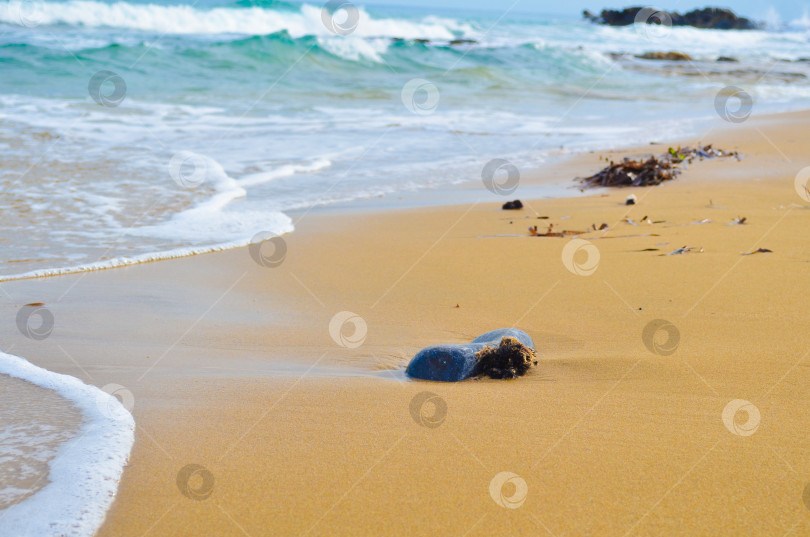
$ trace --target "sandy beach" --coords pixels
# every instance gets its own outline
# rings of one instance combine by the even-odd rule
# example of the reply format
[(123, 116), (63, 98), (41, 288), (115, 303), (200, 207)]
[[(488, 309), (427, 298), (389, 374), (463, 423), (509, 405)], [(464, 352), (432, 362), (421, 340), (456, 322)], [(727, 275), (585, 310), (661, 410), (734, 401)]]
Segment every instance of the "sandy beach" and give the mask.
[[(572, 198), (523, 199), (522, 187), (595, 173), (610, 158), (667, 151), (668, 143), (578, 156), (520, 179), (524, 210), (501, 211), (505, 198), (492, 194), (490, 202), (411, 209), (322, 210), (292, 213), (296, 231), (283, 237), (287, 253), (272, 267), (258, 265), (245, 248), (96, 272), (1, 283), (4, 349), (49, 370), (69, 374), (98, 387), (116, 383), (132, 394), (137, 429), (134, 449), (99, 537), (179, 536), (474, 535), (804, 535), (810, 530), (808, 413), (807, 273), (810, 268), (810, 202), (799, 195), (793, 179), (807, 164), (807, 112), (759, 118), (701, 135), (700, 141), (743, 154), (743, 158), (695, 162), (676, 180), (654, 187), (600, 190)], [(516, 381), (474, 380), (451, 384), (407, 380), (403, 370), (416, 351), (430, 344), (465, 342), (490, 329), (515, 326), (529, 333), (537, 345), (540, 365)], [(42, 301), (55, 316), (53, 335), (38, 342), (17, 333), (14, 318), (20, 305)], [(586, 230), (605, 222), (609, 229), (580, 235), (592, 246), (567, 258), (564, 249), (571, 239), (529, 237), (527, 227)], [(683, 255), (665, 255), (685, 245), (696, 249)], [(634, 207), (623, 204), (631, 192), (639, 198)], [(740, 255), (762, 247), (772, 252)]]

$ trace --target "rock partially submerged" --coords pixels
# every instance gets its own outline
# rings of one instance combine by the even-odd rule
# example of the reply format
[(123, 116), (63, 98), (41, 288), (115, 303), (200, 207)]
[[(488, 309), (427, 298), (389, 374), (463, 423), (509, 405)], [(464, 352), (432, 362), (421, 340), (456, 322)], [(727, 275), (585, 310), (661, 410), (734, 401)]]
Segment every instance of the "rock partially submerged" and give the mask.
[(691, 61), (692, 57), (685, 53), (674, 51), (668, 52), (649, 52), (635, 56), (639, 59), (673, 61)]
[(696, 157), (701, 160), (722, 157), (733, 157), (741, 159), (737, 151), (730, 152), (715, 149), (710, 145), (694, 148), (670, 148), (667, 154), (637, 160), (626, 158), (618, 164), (611, 161), (610, 165), (594, 175), (583, 179), (577, 179), (586, 187), (609, 186), (653, 186), (672, 179), (682, 172), (681, 166), (692, 162)]
[(696, 9), (682, 15), (676, 12), (653, 11), (648, 8), (636, 7), (630, 7), (622, 10), (604, 9), (598, 16), (586, 10), (582, 13), (584, 17), (594, 23), (616, 26), (629, 26), (634, 24), (639, 13), (643, 9), (649, 10), (651, 15), (645, 22), (649, 24), (661, 24), (664, 19), (666, 25), (670, 20), (672, 26), (689, 26), (706, 29), (735, 30), (747, 30), (758, 29), (760, 25), (746, 18), (738, 16), (730, 9), (708, 7), (703, 9)]
[(448, 382), (454, 382), (477, 376), (486, 375), (497, 379), (513, 378), (525, 374), (532, 365), (536, 364), (534, 344), (530, 336), (523, 331), (511, 328), (492, 330), (480, 336), (470, 343), (460, 344), (447, 344), (430, 346), (417, 353), (407, 367), (406, 374), (412, 378)]

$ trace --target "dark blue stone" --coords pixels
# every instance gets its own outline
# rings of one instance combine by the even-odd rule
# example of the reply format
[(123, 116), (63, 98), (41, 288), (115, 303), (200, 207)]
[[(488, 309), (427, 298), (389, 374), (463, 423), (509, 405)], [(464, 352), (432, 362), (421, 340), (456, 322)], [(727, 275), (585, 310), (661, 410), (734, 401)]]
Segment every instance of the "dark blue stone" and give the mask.
[(503, 337), (513, 337), (528, 347), (535, 348), (530, 336), (523, 331), (511, 328), (505, 328), (491, 331), (479, 336), (470, 343), (458, 344), (447, 344), (430, 346), (417, 353), (407, 367), (406, 374), (411, 377), (419, 379), (449, 382), (455, 382), (469, 378), (472, 374), (476, 364), (475, 354), (486, 346), (498, 346)]

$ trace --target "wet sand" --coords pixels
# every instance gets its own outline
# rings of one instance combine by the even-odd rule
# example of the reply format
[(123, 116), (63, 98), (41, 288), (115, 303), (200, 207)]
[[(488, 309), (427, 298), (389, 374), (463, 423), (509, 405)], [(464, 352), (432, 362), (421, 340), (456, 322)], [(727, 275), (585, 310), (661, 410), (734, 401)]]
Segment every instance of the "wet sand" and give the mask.
[[(287, 257), (273, 269), (256, 264), (247, 248), (99, 272), (0, 284), (5, 349), (45, 368), (100, 386), (116, 382), (132, 392), (137, 430), (132, 456), (100, 536), (193, 535), (584, 535), (801, 535), (810, 531), (810, 517), (802, 495), (810, 476), (808, 396), (807, 275), (810, 268), (810, 202), (798, 195), (793, 179), (808, 163), (805, 128), (810, 112), (748, 121), (729, 130), (705, 132), (702, 141), (745, 154), (742, 162), (724, 159), (695, 163), (677, 180), (657, 187), (601, 191), (578, 198), (527, 200), (524, 211), (500, 211), (503, 196), (486, 203), (402, 210), (314, 211), (295, 215), (296, 232), (284, 237)], [(407, 381), (401, 372), (414, 352), (428, 344), (468, 341), (487, 330), (512, 326), (528, 331), (538, 346), (540, 365), (516, 381), (482, 380), (451, 384)], [(527, 237), (529, 225), (581, 230), (606, 222), (610, 229), (583, 235), (599, 254), (595, 271), (587, 276), (587, 249), (565, 258), (567, 239)], [(27, 340), (16, 331), (14, 317), (20, 304), (43, 301), (56, 317), (52, 335), (41, 341)], [(540, 174), (542, 179), (590, 175), (604, 164), (596, 153), (579, 156)], [(330, 336), (330, 320), (343, 311), (356, 314), (367, 328), (365, 339), (354, 333), (352, 321)], [(613, 160), (641, 151), (664, 152), (666, 144), (610, 153)], [(703, 249), (702, 253), (660, 256), (684, 245)], [(634, 207), (622, 203), (631, 192), (640, 199)], [(645, 216), (663, 223), (630, 225)], [(647, 326), (663, 327), (644, 341)], [(745, 225), (727, 225), (736, 217), (747, 217)], [(740, 254), (762, 247), (773, 253)]]

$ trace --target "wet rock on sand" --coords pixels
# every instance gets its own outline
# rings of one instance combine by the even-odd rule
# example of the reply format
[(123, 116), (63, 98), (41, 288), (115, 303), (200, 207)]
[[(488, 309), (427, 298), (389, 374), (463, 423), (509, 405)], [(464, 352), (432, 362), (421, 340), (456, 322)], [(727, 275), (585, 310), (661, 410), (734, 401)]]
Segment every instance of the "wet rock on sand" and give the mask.
[(536, 362), (536, 354), (531, 337), (523, 331), (511, 328), (492, 330), (480, 336), (470, 343), (460, 344), (446, 344), (427, 347), (416, 354), (407, 367), (406, 372), (408, 376), (419, 379), (449, 382), (453, 382), (484, 375), (498, 379), (509, 379), (524, 375)]
[(503, 204), (502, 209), (505, 210), (518, 210), (523, 208), (523, 203), (519, 200), (512, 200), (514, 201), (509, 201)]

